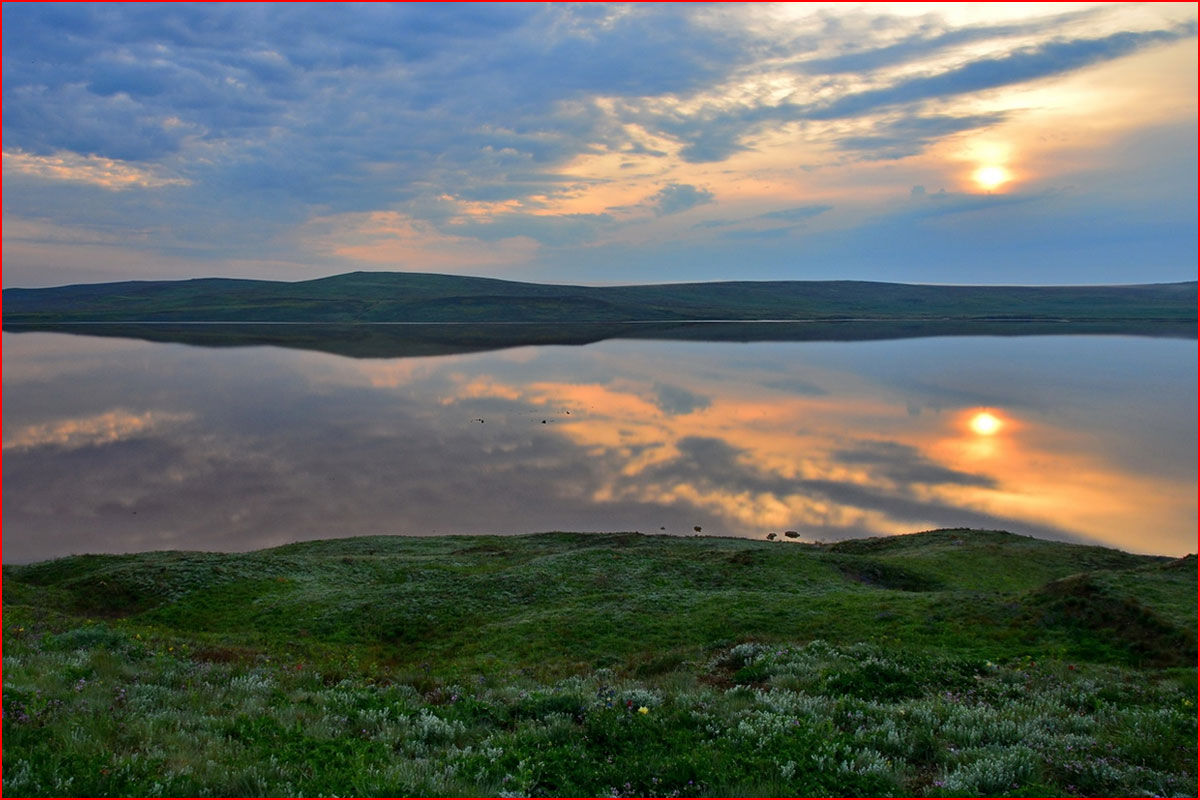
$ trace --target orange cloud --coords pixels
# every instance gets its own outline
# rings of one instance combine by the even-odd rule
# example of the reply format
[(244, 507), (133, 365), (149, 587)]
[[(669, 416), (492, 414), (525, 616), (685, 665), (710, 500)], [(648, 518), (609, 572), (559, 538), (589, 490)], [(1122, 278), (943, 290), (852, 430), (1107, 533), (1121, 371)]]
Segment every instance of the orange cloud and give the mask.
[(393, 210), (362, 213), (349, 213), (314, 219), (307, 224), (300, 237), (308, 248), (323, 253), (400, 270), (434, 270), (446, 272), (471, 272), (483, 267), (523, 263), (532, 257), (538, 249), (537, 242), (523, 235), (492, 242), (442, 233), (431, 224)]
[(84, 155), (63, 151), (50, 156), (41, 156), (19, 151), (3, 151), (3, 168), (5, 173), (17, 173), (44, 179), (90, 184), (114, 191), (136, 188), (156, 188), (175, 185), (187, 185), (191, 182), (181, 177), (164, 175), (161, 171), (135, 165), (119, 160), (91, 155)]

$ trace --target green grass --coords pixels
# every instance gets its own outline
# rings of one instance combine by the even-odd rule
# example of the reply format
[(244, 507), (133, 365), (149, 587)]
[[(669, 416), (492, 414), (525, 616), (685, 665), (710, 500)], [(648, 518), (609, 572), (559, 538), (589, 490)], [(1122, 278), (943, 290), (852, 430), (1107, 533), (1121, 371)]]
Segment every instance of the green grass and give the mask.
[(546, 534), (518, 537), (365, 538), (309, 542), (247, 554), (157, 552), (123, 556), (79, 556), (4, 569), (4, 786), (10, 795), (844, 795), (1194, 795), (1196, 788), (1196, 560), (1147, 557), (992, 532), (955, 530), (827, 545), (617, 534)]

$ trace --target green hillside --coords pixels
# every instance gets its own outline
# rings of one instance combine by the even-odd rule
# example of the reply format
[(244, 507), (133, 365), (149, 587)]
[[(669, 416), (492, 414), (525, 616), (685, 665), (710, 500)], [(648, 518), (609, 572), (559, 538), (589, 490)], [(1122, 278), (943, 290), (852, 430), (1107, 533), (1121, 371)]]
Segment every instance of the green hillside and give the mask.
[(178, 552), (83, 556), (4, 568), (6, 793), (37, 795), (498, 795), (698, 796), (703, 795), (1190, 795), (1196, 791), (1196, 560), (1151, 557), (986, 531), (950, 530), (829, 545), (625, 534), (544, 534), (516, 537), (376, 537), (307, 542), (246, 554)]
[(636, 320), (769, 319), (995, 319), (1109, 321), (1196, 320), (1196, 282), (1131, 286), (1036, 287), (937, 286), (845, 281), (750, 281), (603, 287), (548, 285), (430, 274), (358, 272), (321, 279), (295, 282), (213, 279), (88, 284), (42, 289), (4, 289), (3, 298), (4, 323), (60, 322), (197, 321), (358, 323), (369, 322), (619, 322)]

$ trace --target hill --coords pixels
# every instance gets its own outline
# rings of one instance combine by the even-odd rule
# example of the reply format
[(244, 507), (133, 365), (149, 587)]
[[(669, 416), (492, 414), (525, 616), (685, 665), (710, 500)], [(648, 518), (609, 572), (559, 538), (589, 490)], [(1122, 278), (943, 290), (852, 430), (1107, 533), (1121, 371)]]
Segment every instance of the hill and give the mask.
[(544, 534), (516, 537), (376, 537), (307, 542), (245, 554), (169, 552), (74, 557), (4, 569), (6, 792), (21, 794), (437, 795), (512, 794), (675, 796), (722, 795), (1190, 794), (1195, 791), (1196, 563), (986, 531), (945, 530), (828, 545), (624, 534)]
[(597, 322), (784, 319), (791, 320), (953, 320), (1196, 321), (1197, 289), (1196, 282), (1126, 286), (1032, 287), (939, 286), (849, 281), (751, 281), (599, 287), (535, 284), (480, 278), (414, 273), (358, 272), (301, 282), (214, 279), (87, 284), (41, 289), (4, 289), (3, 296), (4, 323), (99, 322), (295, 322), (326, 323), (409, 322)]

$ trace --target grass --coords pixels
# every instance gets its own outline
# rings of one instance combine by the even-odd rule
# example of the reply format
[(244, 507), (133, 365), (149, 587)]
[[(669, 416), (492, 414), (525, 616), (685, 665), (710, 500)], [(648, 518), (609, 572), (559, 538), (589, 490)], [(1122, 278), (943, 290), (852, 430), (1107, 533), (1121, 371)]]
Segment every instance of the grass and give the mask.
[(1196, 563), (1037, 540), (998, 532), (954, 530), (827, 545), (617, 534), (546, 534), (518, 537), (361, 538), (303, 543), (247, 554), (157, 552), (123, 556), (79, 556), (4, 569), (4, 787), (8, 795), (579, 795), (644, 796), (763, 795), (1047, 795), (1194, 796), (1196, 789)]

